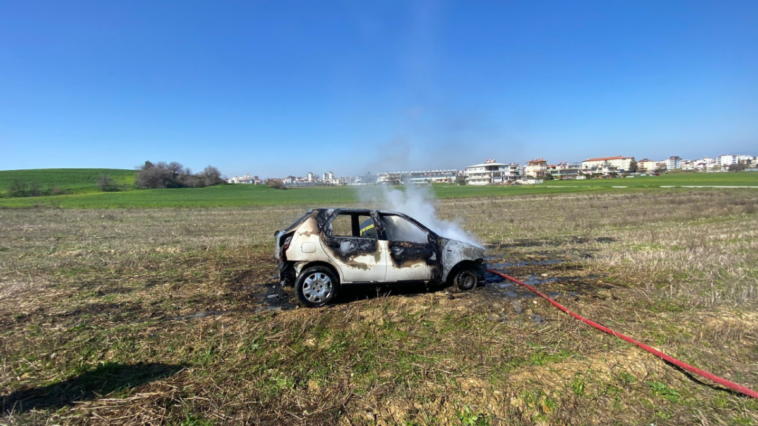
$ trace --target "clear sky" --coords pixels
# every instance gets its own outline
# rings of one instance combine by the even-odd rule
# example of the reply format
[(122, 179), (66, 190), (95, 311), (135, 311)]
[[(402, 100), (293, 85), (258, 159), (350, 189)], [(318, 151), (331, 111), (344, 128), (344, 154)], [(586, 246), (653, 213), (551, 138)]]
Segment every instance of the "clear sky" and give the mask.
[(210, 163), (229, 176), (247, 173), (270, 177), (334, 171), (337, 175), (428, 168), (461, 168), (490, 158), (507, 162), (543, 157), (550, 162), (617, 155), (662, 159), (675, 154), (688, 159), (729, 153), (758, 155), (758, 1), (635, 0), (559, 1), (257, 1), (0, 1), (0, 169), (71, 167), (133, 168), (146, 161), (177, 161), (198, 171)]

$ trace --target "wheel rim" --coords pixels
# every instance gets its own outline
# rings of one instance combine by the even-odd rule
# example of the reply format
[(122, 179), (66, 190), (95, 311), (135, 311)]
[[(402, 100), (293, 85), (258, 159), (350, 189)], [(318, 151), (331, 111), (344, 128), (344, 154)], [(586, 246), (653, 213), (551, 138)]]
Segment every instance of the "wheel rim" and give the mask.
[(320, 303), (328, 300), (332, 297), (333, 287), (332, 282), (328, 275), (319, 272), (310, 274), (305, 280), (302, 286), (302, 292), (305, 299), (312, 303)]
[(465, 271), (458, 276), (458, 285), (462, 288), (473, 288), (476, 283), (476, 277), (469, 271)]

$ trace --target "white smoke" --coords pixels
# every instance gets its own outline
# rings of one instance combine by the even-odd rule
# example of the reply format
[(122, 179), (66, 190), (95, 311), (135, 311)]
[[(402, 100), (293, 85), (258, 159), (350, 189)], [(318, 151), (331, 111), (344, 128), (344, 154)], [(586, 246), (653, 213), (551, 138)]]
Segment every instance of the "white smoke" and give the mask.
[(464, 230), (458, 222), (444, 220), (437, 217), (436, 210), (435, 194), (430, 186), (420, 186), (408, 184), (404, 191), (386, 185), (358, 187), (358, 196), (361, 203), (367, 203), (376, 208), (404, 213), (443, 237), (481, 246), (483, 245), (477, 238)]

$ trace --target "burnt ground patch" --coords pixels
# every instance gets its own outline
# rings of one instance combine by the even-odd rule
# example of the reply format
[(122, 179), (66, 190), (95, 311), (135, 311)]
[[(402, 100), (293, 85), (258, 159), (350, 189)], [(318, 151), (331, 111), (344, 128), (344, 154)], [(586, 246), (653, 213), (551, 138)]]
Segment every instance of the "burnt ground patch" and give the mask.
[(513, 242), (492, 244), (487, 245), (489, 248), (500, 249), (512, 247), (513, 248), (529, 248), (551, 246), (572, 245), (594, 243), (602, 243), (604, 244), (616, 242), (616, 238), (605, 237), (565, 236), (567, 237), (528, 238), (514, 239)]
[(115, 392), (127, 390), (147, 383), (169, 377), (180, 371), (185, 366), (159, 363), (148, 363), (126, 364), (109, 362), (100, 364), (95, 368), (82, 374), (60, 382), (45, 386), (17, 390), (10, 394), (0, 397), (0, 409), (3, 415), (14, 413), (22, 413), (32, 410), (42, 410), (55, 409), (72, 405), (76, 402), (94, 399)]
[[(237, 303), (239, 310), (258, 312), (269, 310), (288, 310), (296, 307), (296, 297), (283, 289), (280, 284), (278, 276), (265, 272), (253, 270), (244, 270), (231, 274), (225, 281), (224, 286), (225, 290), (224, 297), (230, 299), (234, 299)], [(275, 262), (269, 261), (275, 268)]]
[(74, 288), (80, 291), (88, 291), (98, 296), (126, 294), (131, 293), (134, 289), (124, 285), (127, 280), (123, 278), (97, 276), (93, 275), (88, 277), (81, 277), (77, 280), (66, 284), (66, 287), (70, 288)]
[[(488, 259), (488, 268), (500, 271), (538, 289), (552, 298), (561, 297), (577, 298), (581, 296), (603, 299), (607, 297), (614, 297), (610, 291), (614, 286), (602, 281), (603, 276), (590, 272), (591, 268), (586, 262), (586, 256), (566, 255), (550, 257), (532, 253), (514, 258), (500, 251), (493, 250), (493, 254)], [(483, 291), (495, 297), (502, 297), (515, 299), (537, 297), (531, 291), (519, 285), (494, 274), (488, 272), (485, 276)]]
[(113, 321), (119, 321), (124, 320), (131, 316), (134, 316), (145, 311), (141, 304), (130, 302), (121, 302), (117, 303), (92, 303), (80, 306), (74, 309), (51, 316), (54, 322), (65, 322), (73, 319), (77, 320), (83, 317), (101, 317)]
[(73, 324), (109, 322), (113, 323), (142, 321), (150, 318), (157, 319), (163, 317), (161, 313), (147, 309), (141, 304), (130, 302), (107, 303), (97, 302), (84, 304), (69, 310), (61, 312), (43, 308), (36, 309), (30, 312), (18, 312), (0, 317), (0, 327), (11, 327), (27, 323), (40, 323), (69, 325)]
[(446, 284), (426, 284), (422, 282), (410, 282), (406, 283), (365, 284), (346, 285), (341, 286), (336, 298), (332, 303), (337, 304), (344, 304), (362, 300), (397, 296), (412, 297), (424, 294), (442, 292), (446, 291), (451, 287)]

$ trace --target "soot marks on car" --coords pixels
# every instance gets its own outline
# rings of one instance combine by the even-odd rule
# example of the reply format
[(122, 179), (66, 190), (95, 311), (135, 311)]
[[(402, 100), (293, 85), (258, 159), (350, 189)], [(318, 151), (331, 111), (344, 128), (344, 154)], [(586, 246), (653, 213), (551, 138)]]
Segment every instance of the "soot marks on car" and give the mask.
[(476, 287), (484, 278), (484, 248), (464, 242), (443, 238), (412, 218), (399, 212), (348, 208), (312, 209), (288, 229), (276, 232), (275, 256), (278, 260), (282, 285), (293, 285), (301, 303), (306, 306), (322, 306), (332, 301), (342, 285), (419, 282), (429, 284), (448, 282), (466, 290)]

